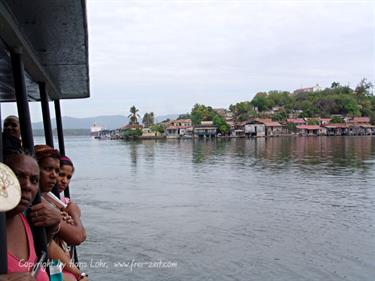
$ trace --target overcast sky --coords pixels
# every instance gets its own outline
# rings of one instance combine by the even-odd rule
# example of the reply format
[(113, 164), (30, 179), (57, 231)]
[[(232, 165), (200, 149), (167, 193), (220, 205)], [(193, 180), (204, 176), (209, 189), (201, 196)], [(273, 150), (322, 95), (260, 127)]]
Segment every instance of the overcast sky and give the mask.
[[(196, 102), (217, 107), (227, 107), (233, 103), (251, 99), (258, 91), (281, 90), (292, 91), (297, 88), (319, 84), (323, 87), (328, 87), (334, 81), (354, 87), (364, 76), (375, 83), (375, 1), (293, 1), (223, 1), (165, 0), (161, 1), (87, 0), (88, 10), (91, 94), (91, 99), (80, 101), (62, 101), (62, 111), (64, 116), (84, 117), (117, 114), (125, 115), (133, 104), (140, 109), (141, 113), (153, 111), (157, 115), (188, 112)], [(32, 107), (33, 121), (42, 120), (38, 108)]]

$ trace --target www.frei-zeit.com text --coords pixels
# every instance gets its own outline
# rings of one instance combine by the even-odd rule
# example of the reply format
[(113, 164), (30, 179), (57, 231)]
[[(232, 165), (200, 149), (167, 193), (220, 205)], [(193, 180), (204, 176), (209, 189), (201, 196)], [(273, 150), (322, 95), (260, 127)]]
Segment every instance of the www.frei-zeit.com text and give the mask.
[[(178, 267), (178, 263), (174, 261), (165, 261), (161, 260), (151, 261), (139, 261), (132, 259), (127, 261), (123, 261), (107, 262), (101, 259), (92, 259), (88, 262), (79, 262), (74, 264), (82, 269), (86, 268), (105, 269), (110, 269), (108, 268), (117, 269), (130, 270), (131, 272), (137, 269), (173, 269)], [(34, 265), (29, 263), (29, 262), (24, 260), (19, 260), (19, 266), (31, 267)], [(62, 264), (63, 269), (67, 264)], [(48, 266), (47, 262), (44, 266)]]

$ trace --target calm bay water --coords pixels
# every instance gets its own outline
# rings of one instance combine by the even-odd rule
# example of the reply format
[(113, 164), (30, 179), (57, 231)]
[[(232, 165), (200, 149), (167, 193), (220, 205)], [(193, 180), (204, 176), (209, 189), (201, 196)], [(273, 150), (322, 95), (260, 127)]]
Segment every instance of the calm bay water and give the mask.
[[(81, 207), (88, 234), (88, 240), (78, 248), (83, 270), (89, 272), (91, 281), (102, 280), (324, 280), (374, 280), (375, 266), (375, 137), (312, 137), (308, 138), (294, 137), (250, 140), (242, 139), (203, 141), (144, 141), (139, 143), (118, 141), (101, 141), (83, 137), (67, 137), (66, 150), (77, 166), (71, 186), (73, 198)], [(160, 260), (166, 267), (160, 269)]]

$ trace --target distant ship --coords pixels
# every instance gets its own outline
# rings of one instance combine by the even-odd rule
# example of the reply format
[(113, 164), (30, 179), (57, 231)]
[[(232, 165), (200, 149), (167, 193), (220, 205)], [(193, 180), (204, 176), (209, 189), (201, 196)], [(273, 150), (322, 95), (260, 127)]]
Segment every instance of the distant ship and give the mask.
[(95, 138), (100, 138), (101, 134), (102, 130), (103, 132), (103, 127), (95, 124), (95, 122), (90, 128), (90, 135)]

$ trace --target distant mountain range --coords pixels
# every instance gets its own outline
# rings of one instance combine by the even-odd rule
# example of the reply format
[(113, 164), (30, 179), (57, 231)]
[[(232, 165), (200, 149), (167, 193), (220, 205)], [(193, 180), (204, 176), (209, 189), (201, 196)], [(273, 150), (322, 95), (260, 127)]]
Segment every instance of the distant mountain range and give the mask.
[[(119, 115), (109, 115), (105, 116), (100, 116), (84, 118), (78, 118), (70, 117), (66, 116), (62, 118), (63, 120), (63, 129), (89, 129), (94, 124), (99, 125), (107, 129), (116, 129), (128, 124), (128, 117)], [(170, 115), (155, 116), (155, 122), (157, 123), (167, 119), (176, 119), (178, 116), (178, 114), (168, 114)], [(43, 122), (37, 122), (32, 124), (33, 130), (43, 129)], [(56, 120), (52, 118), (52, 129), (56, 128)]]

